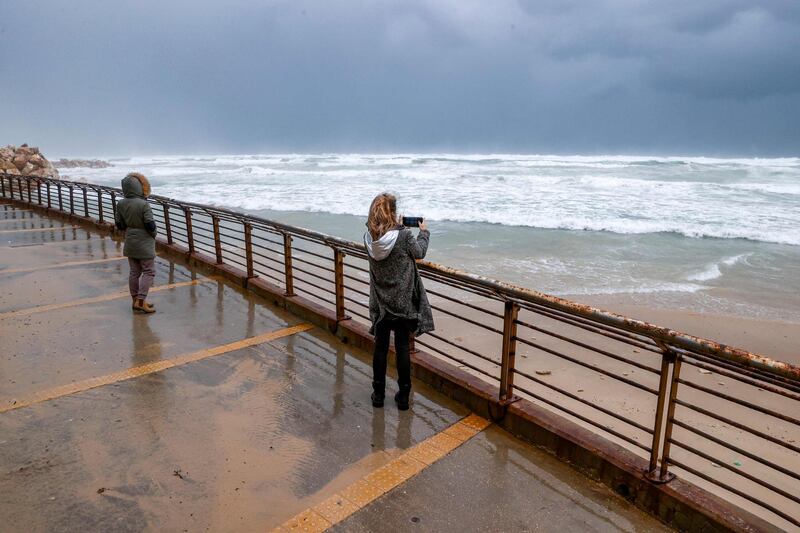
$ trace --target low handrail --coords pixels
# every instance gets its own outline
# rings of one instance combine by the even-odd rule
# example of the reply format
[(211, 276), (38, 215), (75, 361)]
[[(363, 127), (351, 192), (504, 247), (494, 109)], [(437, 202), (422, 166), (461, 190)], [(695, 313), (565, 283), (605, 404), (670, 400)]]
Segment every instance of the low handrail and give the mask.
[[(800, 382), (800, 367), (759, 354), (640, 320), (498, 280), (439, 264), (422, 260), (418, 262), (421, 270), (438, 274), (466, 284), (488, 289), (506, 297), (543, 305), (573, 314), (680, 347), (714, 356), (795, 380)], [(309, 229), (217, 206), (182, 201), (158, 195), (151, 195), (151, 199), (157, 202), (183, 207), (189, 207), (204, 211), (209, 214), (225, 215), (237, 221), (254, 221), (273, 228), (277, 231), (305, 237), (324, 244), (366, 254), (366, 250), (363, 244)], [(122, 194), (121, 188), (50, 178), (31, 178), (38, 182), (48, 182), (77, 187), (85, 186), (93, 189)], [(20, 176), (4, 174), (6, 178), (16, 178)]]

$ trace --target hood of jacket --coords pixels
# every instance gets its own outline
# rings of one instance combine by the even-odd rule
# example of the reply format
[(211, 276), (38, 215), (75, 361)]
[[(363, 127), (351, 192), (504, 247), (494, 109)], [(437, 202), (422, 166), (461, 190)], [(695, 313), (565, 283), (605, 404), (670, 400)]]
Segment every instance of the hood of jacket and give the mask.
[(387, 232), (377, 240), (373, 240), (369, 231), (364, 234), (364, 243), (368, 253), (371, 258), (377, 261), (380, 261), (388, 257), (395, 245), (399, 234), (398, 228)]
[(122, 181), (122, 188), (125, 198), (141, 198), (143, 199), (150, 195), (151, 189), (149, 182), (145, 176), (139, 173), (129, 173)]

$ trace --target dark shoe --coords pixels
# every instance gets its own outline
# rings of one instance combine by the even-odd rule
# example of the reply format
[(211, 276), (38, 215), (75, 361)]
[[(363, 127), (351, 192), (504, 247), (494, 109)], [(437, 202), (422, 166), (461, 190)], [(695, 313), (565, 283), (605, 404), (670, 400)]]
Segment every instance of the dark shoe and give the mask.
[(401, 387), (399, 391), (396, 393), (394, 398), (399, 411), (404, 411), (409, 409), (409, 405), (410, 387)]
[(379, 395), (375, 392), (374, 391), (371, 395), (372, 406), (376, 408), (380, 408), (384, 407), (384, 397), (385, 396)]
[(381, 408), (384, 406), (385, 390), (385, 382), (372, 381), (373, 391), (371, 396), (372, 406), (377, 408)]

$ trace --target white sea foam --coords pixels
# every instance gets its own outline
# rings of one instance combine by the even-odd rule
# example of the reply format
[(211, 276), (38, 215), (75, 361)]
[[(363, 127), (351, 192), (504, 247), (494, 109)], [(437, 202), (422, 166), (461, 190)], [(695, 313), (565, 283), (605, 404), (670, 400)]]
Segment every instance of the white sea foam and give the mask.
[[(104, 169), (70, 169), (68, 174), (106, 183), (115, 183), (129, 170), (137, 169), (153, 177), (158, 192), (169, 196), (251, 210), (261, 209), (318, 212), (363, 216), (374, 194), (388, 189), (399, 194), (403, 211), (432, 219), (582, 231), (600, 231), (624, 234), (669, 233), (694, 238), (744, 239), (800, 246), (800, 158), (760, 159), (728, 159), (697, 157), (516, 155), (502, 154), (257, 154), (253, 155), (224, 155), (139, 157), (115, 160), (115, 167)], [(695, 275), (697, 281), (713, 279), (721, 274), (711, 266)]]

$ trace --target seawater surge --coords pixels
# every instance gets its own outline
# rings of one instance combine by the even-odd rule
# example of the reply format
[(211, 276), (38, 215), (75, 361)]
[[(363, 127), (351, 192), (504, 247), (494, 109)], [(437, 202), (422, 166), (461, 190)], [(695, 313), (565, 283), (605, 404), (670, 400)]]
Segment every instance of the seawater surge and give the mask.
[(800, 320), (800, 285), (800, 158), (760, 159), (688, 157), (412, 154), (273, 154), (269, 155), (224, 155), (112, 158), (113, 168), (73, 168), (64, 173), (90, 182), (115, 185), (131, 169), (148, 174), (157, 193), (187, 201), (215, 204), (254, 212), (360, 241), (367, 207), (376, 193), (386, 190), (399, 194), (401, 211), (430, 219), (435, 239), (431, 259), (559, 295), (632, 295), (662, 305), (763, 317)]

